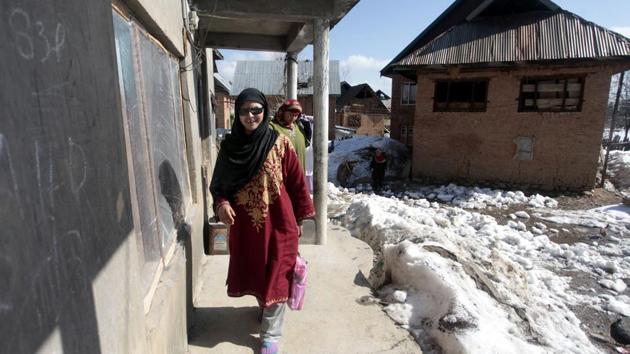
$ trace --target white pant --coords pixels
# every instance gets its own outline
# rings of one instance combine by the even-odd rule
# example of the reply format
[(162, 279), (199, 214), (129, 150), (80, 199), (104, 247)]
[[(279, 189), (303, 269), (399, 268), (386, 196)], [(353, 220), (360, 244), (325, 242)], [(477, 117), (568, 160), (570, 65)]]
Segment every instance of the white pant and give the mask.
[(280, 338), (282, 334), (282, 329), (286, 307), (286, 303), (277, 303), (264, 308), (262, 317), (260, 337), (263, 341), (277, 342)]

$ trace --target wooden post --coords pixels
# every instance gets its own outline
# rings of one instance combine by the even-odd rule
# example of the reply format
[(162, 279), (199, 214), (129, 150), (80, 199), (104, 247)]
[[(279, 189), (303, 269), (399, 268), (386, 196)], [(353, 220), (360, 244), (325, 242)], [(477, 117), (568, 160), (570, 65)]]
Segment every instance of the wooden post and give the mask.
[(286, 58), (287, 85), (286, 99), (297, 99), (297, 93), (298, 73), (297, 52), (288, 52)]
[(314, 147), (314, 199), (316, 214), (316, 244), (324, 246), (327, 242), (327, 187), (328, 165), (328, 123), (329, 93), (329, 20), (320, 18), (314, 20), (313, 76), (313, 90), (314, 130), (313, 149)]
[(606, 177), (607, 167), (609, 158), (610, 148), (612, 141), (615, 127), (617, 111), (618, 111), (618, 106), (623, 85), (624, 78), (625, 74), (624, 70), (620, 75), (618, 87), (610, 125), (608, 143), (606, 149), (605, 157), (603, 166), (600, 187), (603, 188)]

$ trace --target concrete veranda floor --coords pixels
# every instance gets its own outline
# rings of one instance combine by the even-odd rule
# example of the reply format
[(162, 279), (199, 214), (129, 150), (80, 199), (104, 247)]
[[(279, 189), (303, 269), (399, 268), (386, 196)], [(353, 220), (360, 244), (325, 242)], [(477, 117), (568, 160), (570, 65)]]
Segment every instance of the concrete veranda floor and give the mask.
[[(309, 277), (304, 309), (296, 312), (287, 310), (283, 338), (280, 343), (280, 353), (288, 354), (317, 353), (327, 354), (342, 353), (421, 353), (420, 348), (407, 331), (397, 326), (381, 309), (379, 305), (361, 305), (355, 300), (371, 293), (366, 278), (372, 263), (373, 254), (368, 245), (354, 238), (343, 228), (333, 226), (328, 229), (328, 244), (324, 246), (300, 244), (300, 252), (309, 261)], [(255, 298), (248, 296), (240, 298), (227, 298), (225, 283), (229, 256), (209, 256), (202, 271), (203, 285), (195, 304), (195, 325), (190, 333), (189, 354), (224, 353), (257, 353), (259, 345), (258, 333), (259, 325), (257, 320), (258, 310)], [(306, 236), (303, 241), (309, 242)]]

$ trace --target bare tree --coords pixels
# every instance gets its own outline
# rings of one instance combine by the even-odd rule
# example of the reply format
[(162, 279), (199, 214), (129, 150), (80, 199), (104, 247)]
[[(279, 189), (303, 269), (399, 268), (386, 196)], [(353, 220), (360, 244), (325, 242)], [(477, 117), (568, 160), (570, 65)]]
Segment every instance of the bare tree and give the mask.
[[(628, 136), (630, 129), (630, 82), (626, 81), (623, 84), (622, 93), (620, 98), (620, 102), (618, 110), (618, 115), (619, 127), (623, 127), (624, 133), (623, 141), (626, 142), (628, 141)], [(628, 76), (629, 72), (625, 75)]]
[(621, 128), (624, 130), (623, 141), (628, 141), (628, 137), (630, 132), (630, 72), (626, 72), (626, 79), (623, 83), (618, 108), (615, 127), (610, 126), (612, 119), (612, 112), (614, 103), (619, 80), (619, 75), (612, 76), (611, 87), (609, 94), (609, 98), (606, 116), (606, 125), (611, 129), (616, 130)]

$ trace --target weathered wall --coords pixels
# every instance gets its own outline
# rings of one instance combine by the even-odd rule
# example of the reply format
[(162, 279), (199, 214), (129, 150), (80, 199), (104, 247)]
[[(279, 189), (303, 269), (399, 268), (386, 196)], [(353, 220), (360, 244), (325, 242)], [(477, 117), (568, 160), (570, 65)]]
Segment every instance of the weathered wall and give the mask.
[(182, 14), (182, 2), (170, 0), (117, 0), (126, 4), (138, 17), (143, 19), (143, 24), (148, 31), (159, 40), (168, 50), (181, 57), (185, 54), (182, 30), (184, 25), (183, 17), (179, 14)]
[(185, 316), (187, 304), (186, 296), (187, 292), (186, 277), (186, 256), (182, 249), (177, 249), (169, 266), (163, 273), (160, 282), (155, 292), (152, 307), (146, 318), (146, 335), (149, 349), (145, 353), (158, 354), (185, 353), (187, 349), (187, 329)]
[(0, 276), (3, 283), (0, 290), (0, 353), (90, 353), (113, 352), (146, 353), (142, 307), (137, 285), (139, 273), (130, 199), (129, 184), (115, 53), (111, 5), (107, 2), (64, 1), (63, 6), (53, 2), (7, 0), (0, 3), (0, 51), (3, 57), (0, 73), (3, 85), (0, 103), (4, 110), (0, 124)]
[[(111, 4), (68, 0), (61, 6), (33, 1), (9, 1), (0, 3), (0, 48), (4, 59), (0, 71), (3, 86), (0, 103), (6, 110), (0, 122), (0, 204), (0, 277), (5, 284), (0, 293), (0, 353), (182, 353), (187, 349), (186, 327), (192, 317), (192, 294), (199, 285), (197, 276), (204, 257), (202, 243), (204, 219), (201, 174), (203, 134), (200, 130), (197, 104), (196, 79), (190, 69), (180, 74), (186, 143), (183, 147), (189, 169), (189, 181), (180, 186), (190, 186), (184, 207), (186, 227), (181, 228), (176, 241), (165, 248), (175, 251), (163, 256), (164, 268), (157, 279), (155, 293), (145, 294), (142, 285), (145, 276), (138, 225), (133, 216), (137, 192), (133, 183), (130, 147), (125, 142), (126, 131), (118, 77)], [(181, 68), (189, 68), (193, 57), (182, 38), (182, 11), (178, 1), (142, 1), (148, 11), (138, 11), (140, 2), (127, 1), (135, 20), (146, 28), (169, 52), (182, 58)], [(147, 314), (142, 309), (150, 303)]]
[[(359, 98), (355, 97), (348, 102), (336, 112), (336, 122), (343, 126), (357, 128), (357, 136), (383, 136), (385, 125), (385, 119), (389, 119), (390, 114), (386, 107), (384, 107), (378, 98), (376, 96), (367, 98)], [(356, 127), (356, 122), (350, 122), (352, 116), (360, 116), (360, 126)]]
[[(338, 120), (341, 126), (355, 128), (357, 136), (383, 136), (385, 125), (385, 119), (389, 117), (389, 115), (377, 114), (367, 114), (359, 112), (345, 111), (343, 112), (337, 112)], [(355, 119), (358, 118), (360, 123), (357, 128)]]
[(393, 75), (392, 80), (391, 117), (391, 138), (398, 140), (408, 145), (412, 145), (412, 141), (401, 141), (401, 125), (409, 125), (413, 124), (413, 119), (415, 112), (415, 105), (405, 105), (401, 104), (401, 96), (402, 84), (406, 82), (412, 82), (412, 81), (400, 75)]
[[(424, 176), (447, 180), (480, 181), (500, 181), (548, 189), (554, 188), (587, 189), (592, 188), (594, 183), (612, 69), (603, 67), (584, 67), (559, 69), (532, 68), (515, 71), (501, 71), (447, 75), (419, 74), (414, 131), (413, 175), (417, 177)], [(518, 101), (521, 77), (526, 76), (543, 76), (564, 74), (586, 75), (584, 90), (584, 104), (581, 112), (571, 113), (558, 113), (518, 112)], [(434, 79), (455, 78), (489, 78), (487, 111), (476, 113), (448, 112), (433, 112)], [(513, 140), (519, 136), (534, 137), (533, 160), (524, 161), (513, 159), (517, 149)]]

